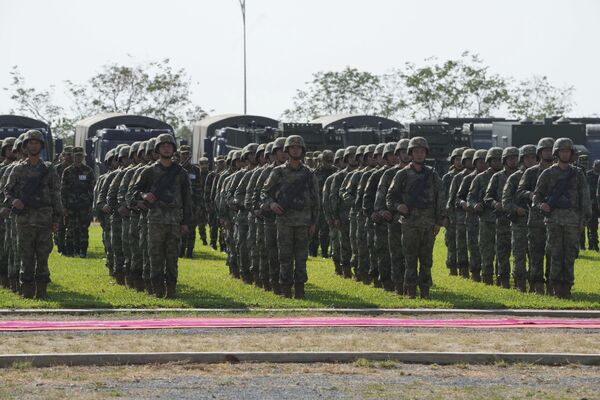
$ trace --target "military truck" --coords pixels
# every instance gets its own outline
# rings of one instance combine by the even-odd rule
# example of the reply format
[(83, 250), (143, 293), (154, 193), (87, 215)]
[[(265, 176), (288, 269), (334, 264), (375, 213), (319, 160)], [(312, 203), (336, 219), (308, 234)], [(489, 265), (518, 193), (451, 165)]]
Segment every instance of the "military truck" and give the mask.
[(145, 116), (116, 113), (103, 113), (78, 121), (75, 125), (75, 145), (84, 148), (86, 153), (86, 164), (94, 169), (97, 174), (103, 173), (105, 169), (103, 161), (107, 152), (120, 144), (130, 144), (136, 141), (144, 141), (156, 137), (160, 134), (167, 133), (174, 136), (174, 131), (171, 125), (157, 119)]
[(16, 137), (30, 129), (37, 129), (43, 134), (46, 144), (41, 154), (41, 158), (47, 161), (53, 161), (55, 156), (55, 144), (59, 144), (59, 148), (63, 146), (61, 140), (54, 141), (52, 135), (50, 126), (45, 122), (24, 116), (10, 115), (0, 115), (0, 140), (9, 137)]

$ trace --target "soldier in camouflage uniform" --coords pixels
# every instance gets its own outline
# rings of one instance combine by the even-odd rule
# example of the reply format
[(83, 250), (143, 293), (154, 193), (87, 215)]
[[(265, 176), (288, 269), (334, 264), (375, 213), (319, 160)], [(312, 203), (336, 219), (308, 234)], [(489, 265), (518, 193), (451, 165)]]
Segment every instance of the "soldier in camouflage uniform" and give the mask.
[(483, 282), (488, 285), (493, 285), (494, 268), (496, 233), (496, 219), (492, 208), (485, 205), (484, 200), (485, 193), (492, 176), (502, 168), (502, 149), (498, 147), (493, 147), (488, 150), (485, 161), (488, 166), (487, 170), (475, 176), (471, 184), (467, 198), (468, 205), (479, 218), (479, 243), (481, 254), (481, 273)]
[(214, 199), (212, 196), (212, 188), (216, 183), (218, 175), (225, 169), (225, 158), (222, 156), (218, 156), (215, 163), (215, 170), (209, 172), (206, 178), (204, 188), (204, 196), (205, 212), (207, 216), (207, 220), (210, 230), (210, 245), (215, 251), (217, 248), (217, 244), (219, 237), (219, 233), (217, 213), (214, 207)]
[(510, 265), (511, 243), (511, 236), (510, 221), (507, 215), (507, 210), (502, 207), (502, 194), (507, 180), (516, 170), (518, 166), (519, 150), (515, 147), (506, 147), (502, 153), (502, 163), (505, 167), (500, 171), (495, 173), (491, 178), (484, 196), (484, 203), (487, 208), (491, 209), (496, 218), (496, 234), (495, 238), (496, 250), (496, 258), (498, 269), (496, 272), (496, 276), (499, 283), (503, 288), (510, 288), (510, 278), (511, 272)]
[[(575, 165), (583, 174), (587, 174), (586, 173), (589, 167), (589, 156), (586, 154), (580, 154), (577, 158)], [(586, 240), (585, 228), (580, 232), (579, 239), (579, 250), (586, 250)], [(589, 182), (588, 185), (589, 187)], [(591, 190), (590, 193), (591, 195)]]
[[(62, 219), (59, 223), (58, 231), (53, 234), (55, 245), (56, 243), (59, 253), (60, 253), (66, 256), (72, 256), (73, 254), (72, 243), (67, 242), (66, 237), (66, 229), (67, 223)], [(73, 146), (65, 146), (61, 154), (60, 159), (61, 160), (55, 167), (60, 180), (65, 169), (70, 166), (73, 162)]]
[(600, 215), (598, 201), (598, 181), (600, 178), (600, 160), (595, 160), (593, 164), (593, 168), (586, 172), (586, 175), (590, 189), (592, 209), (592, 215), (587, 225), (588, 241), (588, 246), (589, 250), (599, 252), (598, 241), (598, 219)]
[(502, 195), (502, 205), (508, 216), (511, 222), (511, 237), (513, 257), (514, 262), (513, 275), (516, 288), (522, 292), (526, 292), (527, 270), (526, 266), (528, 249), (527, 228), (527, 224), (528, 204), (518, 199), (516, 195), (519, 183), (523, 175), (525, 170), (535, 165), (537, 157), (536, 145), (525, 145), (520, 148), (520, 159), (521, 167), (509, 177), (505, 185)]
[(4, 199), (3, 186), (2, 182), (6, 182), (7, 178), (4, 178), (6, 172), (9, 168), (16, 160), (16, 155), (13, 151), (13, 149), (16, 138), (12, 137), (7, 137), (2, 141), (2, 145), (0, 147), (0, 153), (3, 159), (2, 163), (0, 165), (0, 236), (3, 240), (3, 242), (0, 246), (0, 285), (5, 288), (10, 288), (10, 283), (8, 275), (9, 259), (9, 252), (10, 240), (7, 236), (8, 233), (7, 226), (10, 209), (9, 207), (4, 206)]
[(320, 199), (317, 179), (312, 171), (302, 163), (302, 159), (306, 150), (304, 140), (299, 135), (291, 135), (286, 140), (284, 150), (288, 154), (290, 159), (284, 164), (274, 168), (264, 185), (261, 194), (262, 202), (276, 214), (277, 236), (277, 241), (279, 253), (280, 271), (279, 283), (283, 297), (290, 298), (292, 286), (294, 284), (294, 298), (303, 299), (305, 295), (304, 285), (308, 279), (306, 268), (306, 263), (308, 256), (308, 244), (311, 236), (315, 234), (320, 206)]
[(24, 135), (23, 146), (27, 152), (28, 156), (27, 160), (12, 169), (4, 189), (5, 199), (5, 205), (12, 207), (13, 212), (16, 216), (16, 223), (21, 262), (19, 276), (21, 287), (21, 293), (24, 298), (34, 298), (43, 299), (47, 297), (47, 285), (50, 281), (50, 273), (48, 267), (48, 258), (52, 249), (52, 230), (56, 231), (63, 213), (60, 195), (60, 185), (58, 175), (54, 166), (49, 162), (41, 161), (40, 154), (45, 144), (43, 133), (36, 130), (30, 130)]
[(475, 153), (475, 149), (465, 149), (462, 153), (460, 160), (462, 169), (459, 173), (455, 174), (452, 179), (448, 193), (448, 198), (446, 207), (449, 214), (454, 214), (455, 226), (455, 235), (456, 265), (461, 277), (465, 278), (469, 278), (469, 263), (467, 239), (466, 211), (457, 204), (458, 196), (458, 192), (465, 177), (474, 171), (473, 158)]
[(404, 285), (409, 298), (416, 298), (416, 286), (419, 286), (421, 298), (429, 299), (429, 290), (432, 285), (431, 270), (433, 262), (433, 249), (435, 238), (441, 226), (445, 226), (447, 222), (444, 193), (440, 178), (432, 167), (426, 166), (425, 162), (429, 149), (426, 139), (421, 137), (413, 137), (409, 142), (408, 153), (412, 158), (411, 164), (396, 173), (386, 196), (386, 204), (388, 209), (397, 211), (401, 215), (400, 219), (405, 231), (410, 230), (410, 235), (402, 235), (402, 245), (406, 262)]
[[(529, 277), (530, 291), (540, 294), (545, 294), (545, 280), (547, 283), (550, 270), (550, 250), (546, 242), (547, 234), (546, 227), (544, 223), (544, 216), (539, 209), (531, 207), (534, 191), (541, 172), (552, 165), (553, 161), (552, 149), (554, 144), (554, 139), (550, 138), (541, 138), (538, 143), (536, 150), (539, 161), (538, 165), (533, 166), (525, 171), (519, 183), (517, 191), (517, 199), (530, 207), (527, 224), (528, 228), (528, 241), (530, 261)], [(544, 273), (544, 258), (546, 258), (546, 273)]]
[(335, 153), (333, 161), (337, 171), (330, 175), (325, 181), (322, 189), (322, 193), (321, 197), (322, 201), (322, 208), (323, 216), (326, 220), (328, 226), (328, 230), (331, 248), (331, 257), (333, 261), (335, 273), (341, 276), (343, 275), (340, 259), (340, 230), (334, 223), (334, 217), (331, 211), (330, 200), (331, 186), (336, 174), (345, 168), (344, 157), (344, 149), (338, 149)]
[(577, 244), (579, 232), (585, 225), (586, 221), (591, 215), (591, 209), (589, 188), (585, 175), (572, 166), (570, 162), (575, 150), (572, 140), (567, 138), (560, 138), (554, 143), (553, 154), (559, 162), (544, 170), (540, 175), (533, 195), (533, 207), (544, 213), (552, 259), (550, 274), (550, 285), (553, 295), (560, 298), (571, 299), (571, 288), (574, 282), (574, 264), (577, 252)]
[[(321, 154), (319, 166), (315, 170), (315, 175), (319, 183), (320, 194), (321, 192), (322, 194), (326, 179), (339, 170), (333, 165), (334, 159), (334, 153), (330, 150), (324, 150), (322, 154)], [(330, 240), (329, 227), (326, 220), (325, 214), (322, 209), (319, 215), (319, 222), (317, 228), (317, 233), (314, 240), (316, 241), (318, 236), (318, 242), (320, 245), (322, 258), (329, 258), (329, 246)], [(322, 197), (321, 205), (323, 208), (324, 204)]]
[(148, 208), (148, 247), (150, 252), (151, 282), (155, 297), (175, 298), (178, 273), (178, 249), (180, 234), (187, 234), (192, 217), (191, 183), (188, 175), (179, 164), (173, 162), (172, 157), (177, 148), (175, 140), (170, 134), (161, 134), (156, 138), (154, 151), (160, 155), (160, 159), (155, 163), (142, 171), (133, 187), (134, 199), (145, 202)]
[(227, 199), (228, 191), (232, 180), (236, 175), (245, 165), (244, 161), (241, 158), (242, 151), (235, 151), (232, 156), (231, 161), (231, 169), (229, 173), (219, 182), (217, 200), (218, 204), (219, 216), (222, 227), (226, 231), (227, 264), (229, 267), (231, 276), (235, 278), (240, 278), (239, 257), (236, 234), (237, 234), (235, 221), (235, 216), (228, 204)]
[(94, 189), (94, 197), (93, 206), (98, 220), (102, 229), (102, 240), (104, 248), (105, 258), (105, 264), (111, 276), (113, 274), (114, 262), (114, 256), (110, 239), (110, 220), (109, 215), (105, 214), (101, 207), (99, 207), (98, 199), (99, 199), (101, 190), (104, 185), (106, 179), (118, 166), (115, 149), (111, 149), (106, 153), (104, 162), (107, 169), (107, 171), (99, 177)]
[(95, 178), (93, 170), (83, 163), (85, 155), (82, 147), (73, 147), (73, 164), (64, 170), (61, 180), (61, 191), (62, 201), (65, 213), (66, 237), (66, 242), (72, 244), (73, 254), (83, 258), (87, 256), (88, 243), (89, 239), (88, 232), (92, 217), (92, 212), (93, 194), (95, 182)]
[[(456, 216), (453, 208), (447, 208), (448, 220), (448, 225), (445, 230), (445, 235), (444, 237), (447, 250), (446, 265), (449, 270), (450, 275), (457, 275), (458, 271), (456, 245)], [(457, 148), (452, 151), (449, 160), (451, 165), (448, 173), (445, 174), (442, 178), (442, 183), (444, 190), (445, 198), (448, 199), (451, 184), (454, 177), (462, 171), (462, 155), (465, 148)]]
[(465, 176), (462, 181), (456, 196), (456, 208), (464, 210), (466, 214), (465, 219), (467, 234), (467, 243), (469, 255), (469, 267), (471, 274), (471, 279), (475, 282), (481, 282), (481, 271), (482, 265), (479, 241), (479, 227), (480, 227), (478, 214), (474, 208), (469, 204), (468, 199), (469, 191), (473, 181), (477, 175), (484, 172), (487, 168), (485, 160), (487, 156), (487, 150), (476, 150), (473, 156), (473, 164), (475, 168), (472, 173)]
[(203, 188), (204, 184), (199, 167), (191, 163), (191, 147), (188, 145), (181, 145), (179, 151), (181, 158), (181, 167), (187, 172), (191, 182), (193, 210), (193, 218), (189, 227), (189, 233), (181, 238), (179, 257), (193, 258), (193, 250), (195, 245), (196, 235), (196, 227), (200, 227), (200, 231), (204, 230), (204, 236), (203, 240), (206, 245), (206, 235), (205, 230), (202, 224), (205, 224), (204, 215), (204, 197)]

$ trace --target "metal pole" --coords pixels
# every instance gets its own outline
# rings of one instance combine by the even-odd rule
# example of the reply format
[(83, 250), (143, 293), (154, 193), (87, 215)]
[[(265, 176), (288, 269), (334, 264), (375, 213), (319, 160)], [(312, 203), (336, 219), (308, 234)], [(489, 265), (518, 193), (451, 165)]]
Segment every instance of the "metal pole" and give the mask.
[(244, 97), (244, 115), (248, 114), (247, 113), (247, 82), (246, 59), (246, 17), (245, 19), (246, 13), (245, 0), (239, 0), (240, 5), (242, 13), (243, 25), (243, 63)]

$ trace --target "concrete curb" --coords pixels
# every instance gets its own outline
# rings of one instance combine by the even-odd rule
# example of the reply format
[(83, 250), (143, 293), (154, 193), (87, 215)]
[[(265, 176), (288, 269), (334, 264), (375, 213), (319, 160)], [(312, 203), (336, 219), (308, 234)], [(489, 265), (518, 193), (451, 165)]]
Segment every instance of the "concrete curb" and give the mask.
[(69, 353), (0, 355), (0, 368), (17, 367), (24, 365), (30, 365), (34, 367), (44, 367), (64, 365), (69, 366), (92, 366), (158, 364), (178, 362), (205, 363), (234, 363), (241, 362), (264, 363), (347, 363), (362, 359), (373, 361), (393, 361), (405, 363), (432, 364), (487, 364), (499, 362), (536, 364), (537, 365), (562, 365), (567, 364), (600, 365), (600, 354), (546, 353), (488, 353), (466, 352), (165, 352), (163, 353)]
[(128, 313), (135, 314), (170, 313), (177, 313), (240, 314), (253, 312), (276, 313), (309, 312), (331, 314), (391, 314), (420, 316), (432, 314), (451, 315), (463, 314), (477, 316), (504, 316), (582, 318), (600, 318), (600, 310), (565, 310), (507, 309), (418, 309), (401, 308), (397, 309), (377, 308), (261, 308), (228, 308), (224, 309), (206, 308), (100, 308), (75, 309), (0, 309), (0, 315), (54, 314), (59, 315), (110, 314)]

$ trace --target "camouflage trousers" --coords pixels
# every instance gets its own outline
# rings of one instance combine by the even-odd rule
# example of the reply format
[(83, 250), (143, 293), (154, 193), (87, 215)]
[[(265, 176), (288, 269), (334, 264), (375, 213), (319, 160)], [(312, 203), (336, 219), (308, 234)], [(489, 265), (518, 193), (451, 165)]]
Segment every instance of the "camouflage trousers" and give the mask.
[(74, 252), (76, 253), (83, 252), (83, 253), (87, 252), (89, 237), (88, 231), (91, 221), (91, 213), (89, 209), (86, 208), (82, 209), (73, 209), (65, 210), (66, 232), (66, 243), (70, 243)]
[(277, 239), (280, 267), (279, 283), (285, 286), (289, 286), (295, 283), (305, 283), (308, 279), (306, 265), (308, 255), (309, 233), (308, 226), (291, 226), (277, 221)]
[(340, 255), (340, 261), (342, 266), (345, 267), (351, 266), (352, 257), (352, 253), (350, 233), (350, 221), (348, 213), (341, 213), (339, 219), (339, 233)]
[(358, 272), (358, 241), (357, 228), (358, 230), (356, 214), (354, 211), (350, 211), (349, 216), (349, 229), (350, 247), (351, 255), (350, 262), (350, 266), (355, 270), (353, 271)]
[(531, 286), (536, 283), (543, 283), (547, 281), (551, 267), (551, 261), (546, 264), (546, 274), (544, 271), (544, 261), (549, 259), (549, 246), (547, 246), (547, 228), (543, 225), (528, 225), (528, 241), (530, 260), (530, 264), (529, 277)]
[(446, 266), (449, 268), (457, 268), (458, 265), (457, 260), (456, 237), (456, 219), (453, 214), (449, 214), (448, 219), (448, 224), (446, 228), (444, 237), (445, 243), (447, 249)]
[(455, 227), (456, 249), (456, 262), (458, 268), (467, 268), (468, 270), (469, 264), (468, 244), (467, 239), (467, 225), (464, 223), (457, 223)]
[(388, 233), (388, 223), (375, 223), (373, 229), (374, 234), (373, 243), (373, 254), (374, 252), (377, 268), (378, 276), (377, 278), (382, 282), (389, 282), (392, 280), (391, 275), (391, 264), (389, 248)]
[(377, 260), (377, 256), (374, 250), (375, 248), (375, 228), (374, 224), (369, 217), (364, 216), (366, 230), (367, 232), (367, 243), (368, 259), (369, 267), (368, 274), (370, 278), (376, 281), (379, 280), (379, 269)]
[(321, 255), (324, 257), (330, 257), (330, 228), (324, 217), (321, 216), (318, 223), (317, 228), (318, 230), (314, 237), (318, 237), (319, 241), (321, 250)]
[(330, 240), (331, 250), (331, 257), (334, 262), (340, 263), (340, 233), (339, 229), (332, 224), (329, 226), (329, 230), (328, 235)]
[(280, 269), (279, 254), (278, 247), (276, 246), (278, 238), (278, 231), (276, 223), (273, 221), (265, 221), (264, 226), (264, 242), (266, 249), (266, 256), (268, 260), (268, 274), (271, 285), (279, 283)]
[(111, 276), (114, 271), (114, 253), (112, 247), (111, 236), (110, 217), (104, 216), (101, 221), (102, 233), (102, 240), (104, 245), (105, 259), (105, 264), (109, 272)]
[(482, 276), (494, 276), (494, 265), (496, 249), (495, 243), (496, 241), (496, 221), (479, 221), (479, 240), (481, 255), (481, 272)]
[(112, 215), (110, 224), (111, 230), (110, 235), (110, 239), (113, 252), (113, 273), (118, 274), (124, 274), (125, 260), (123, 251), (122, 238), (122, 226), (123, 228), (122, 219), (116, 215)]
[(432, 287), (431, 269), (433, 262), (433, 250), (435, 239), (432, 225), (423, 227), (411, 225), (409, 228), (403, 226), (404, 233), (402, 236), (402, 244), (406, 265), (404, 280), (404, 287)]
[(4, 239), (4, 242), (0, 246), (0, 276), (4, 277), (8, 277), (8, 245), (9, 243), (6, 238), (6, 224), (4, 219), (0, 221), (0, 237)]
[(471, 272), (480, 272), (482, 268), (482, 262), (480, 249), (479, 244), (479, 221), (474, 219), (467, 221), (466, 225), (467, 235), (467, 242), (469, 254), (469, 268)]
[(598, 249), (598, 220), (599, 216), (597, 212), (594, 210), (590, 219), (587, 224), (588, 248), (592, 249)]
[(356, 213), (354, 217), (356, 226), (356, 238), (355, 242), (357, 258), (357, 275), (360, 277), (364, 277), (368, 275), (370, 270), (369, 247), (368, 228), (366, 224), (366, 217), (361, 213)]
[(550, 249), (551, 257), (551, 263), (549, 280), (551, 284), (565, 284), (572, 286), (574, 282), (574, 264), (578, 249), (578, 239), (580, 231), (578, 226), (551, 224), (547, 224), (548, 242), (551, 243)]
[(254, 216), (249, 213), (247, 219), (248, 223), (247, 245), (249, 260), (249, 273), (255, 276), (259, 276), (259, 255), (258, 250), (256, 246), (256, 220)]
[(51, 226), (39, 226), (20, 223), (17, 216), (17, 225), (18, 243), (20, 258), (20, 266), (19, 279), (21, 284), (38, 282), (41, 283), (46, 283), (50, 282), (50, 272), (48, 266), (48, 259), (53, 247)]
[(263, 281), (270, 282), (270, 277), (269, 260), (267, 252), (267, 247), (265, 239), (265, 224), (263, 220), (256, 218), (256, 240), (255, 244), (256, 254), (258, 258), (258, 270), (259, 278)]
[(129, 231), (130, 233), (130, 217), (122, 218), (122, 224), (121, 239), (124, 263), (123, 264), (123, 271), (126, 275), (130, 274), (131, 264), (131, 253)]
[(6, 233), (7, 241), (8, 273), (9, 279), (18, 279), (19, 277), (21, 266), (21, 261), (19, 244), (18, 243), (19, 237), (17, 229), (17, 222), (16, 215), (12, 214), (7, 220), (7, 229)]
[(237, 224), (230, 223), (228, 228), (225, 232), (225, 236), (227, 251), (227, 261), (231, 274), (235, 275), (239, 275), (239, 271), (238, 256), (236, 239), (237, 231)]
[(236, 239), (238, 258), (239, 268), (239, 272), (242, 277), (250, 277), (250, 263), (251, 265), (250, 253), (248, 243), (249, 228), (247, 216), (238, 216), (238, 221), (236, 224), (236, 228), (237, 232)]
[(514, 267), (513, 270), (513, 276), (515, 280), (521, 280), (523, 281), (527, 279), (527, 258), (528, 248), (527, 227), (526, 223), (511, 223), (512, 239), (512, 250)]
[(178, 275), (178, 255), (180, 235), (180, 225), (172, 225), (148, 223), (148, 245), (150, 257), (150, 280), (154, 282), (157, 281), (164, 281), (167, 283), (176, 283)]
[(200, 237), (203, 242), (206, 242), (207, 238), (206, 233), (206, 214), (203, 209), (197, 208), (194, 211), (194, 217), (188, 228), (189, 230), (188, 234), (184, 237), (182, 237), (182, 249), (187, 249), (191, 253), (195, 247), (196, 235), (196, 230), (198, 230)]
[(219, 232), (218, 223), (218, 217), (217, 219), (216, 213), (210, 213), (208, 216), (208, 223), (210, 230), (210, 244), (216, 246), (218, 241)]
[(143, 257), (141, 244), (140, 225), (140, 213), (135, 212), (131, 214), (129, 221), (129, 237), (130, 259), (130, 264), (129, 275), (134, 278), (142, 278), (143, 268)]
[(59, 251), (63, 252), (68, 249), (67, 248), (68, 244), (66, 240), (66, 225), (64, 221), (59, 221), (58, 229), (57, 232), (53, 233), (54, 242), (59, 250)]
[(404, 280), (406, 269), (406, 261), (403, 250), (402, 231), (402, 223), (395, 221), (387, 224), (388, 232), (388, 251), (390, 255), (391, 271), (391, 278), (394, 283), (401, 286), (404, 284)]
[(145, 214), (141, 214), (139, 222), (139, 237), (140, 249), (142, 257), (142, 278), (146, 283), (150, 282), (151, 277), (150, 260), (150, 255), (148, 245), (148, 225), (147, 218)]
[(511, 248), (511, 234), (510, 221), (502, 219), (504, 220), (497, 220), (496, 227), (496, 257), (498, 269), (496, 272), (496, 277), (503, 278), (510, 277), (511, 273), (510, 262)]

